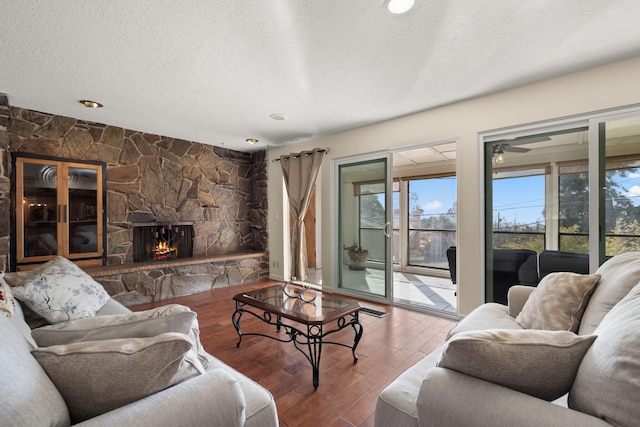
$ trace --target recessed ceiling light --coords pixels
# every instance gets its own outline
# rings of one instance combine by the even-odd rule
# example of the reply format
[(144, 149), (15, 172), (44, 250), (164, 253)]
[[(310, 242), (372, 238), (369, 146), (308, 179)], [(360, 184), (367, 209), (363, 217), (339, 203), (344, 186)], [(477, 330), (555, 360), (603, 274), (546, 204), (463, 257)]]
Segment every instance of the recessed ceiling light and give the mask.
[(100, 108), (104, 105), (95, 101), (87, 100), (80, 100), (79, 102), (83, 104), (85, 107), (90, 108)]
[(285, 114), (279, 113), (274, 113), (270, 115), (270, 119), (271, 118), (274, 120), (282, 121), (287, 119), (285, 118), (287, 118)]
[(248, 143), (253, 145), (257, 143), (259, 141), (256, 139), (252, 138), (248, 138), (244, 141), (248, 142)]
[(407, 12), (413, 8), (415, 4), (415, 0), (388, 0), (387, 7), (390, 12), (394, 14), (403, 14)]

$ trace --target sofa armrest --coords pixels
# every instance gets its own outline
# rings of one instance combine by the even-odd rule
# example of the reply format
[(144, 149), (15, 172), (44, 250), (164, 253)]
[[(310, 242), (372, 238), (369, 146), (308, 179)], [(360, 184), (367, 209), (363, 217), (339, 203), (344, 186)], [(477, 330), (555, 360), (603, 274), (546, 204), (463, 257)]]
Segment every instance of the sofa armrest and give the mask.
[(124, 425), (140, 427), (175, 426), (181, 425), (186, 426), (243, 426), (245, 421), (245, 399), (239, 384), (230, 374), (223, 369), (214, 369), (201, 375), (137, 401), (88, 420), (76, 425), (90, 427)]
[(532, 427), (544, 426), (553, 427), (579, 426), (584, 427), (611, 427), (605, 420), (570, 409), (485, 381), (448, 369), (435, 367), (429, 370), (419, 392), (417, 403), (419, 427), (437, 426), (442, 427), (456, 427), (470, 425), (481, 427), (507, 426)]
[(515, 318), (521, 311), (530, 295), (536, 288), (531, 286), (515, 285), (510, 288), (508, 292), (508, 315)]

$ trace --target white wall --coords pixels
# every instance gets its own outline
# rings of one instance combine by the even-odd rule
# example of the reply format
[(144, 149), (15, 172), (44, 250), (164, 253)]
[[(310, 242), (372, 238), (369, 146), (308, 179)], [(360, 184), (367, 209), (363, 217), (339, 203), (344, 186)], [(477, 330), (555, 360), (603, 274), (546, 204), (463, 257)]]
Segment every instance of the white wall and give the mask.
[[(285, 154), (315, 148), (330, 148), (329, 154), (325, 156), (319, 178), (322, 182), (321, 208), (322, 230), (321, 240), (323, 265), (323, 285), (329, 289), (332, 278), (331, 263), (337, 249), (331, 247), (331, 231), (334, 206), (332, 192), (331, 160), (338, 158), (447, 138), (458, 138), (457, 166), (458, 202), (458, 312), (461, 317), (483, 302), (483, 274), (481, 252), (484, 245), (481, 238), (482, 222), (482, 196), (480, 192), (482, 153), (477, 133), (486, 131), (640, 103), (640, 86), (637, 81), (640, 74), (640, 56), (631, 59), (498, 93), (340, 133), (295, 145), (271, 150), (268, 155), (270, 160)], [(279, 163), (269, 161), (268, 177), (269, 217), (269, 248), (271, 263), (271, 277), (281, 280), (284, 276), (285, 256), (290, 240), (278, 206), (283, 206), (283, 182)], [(273, 268), (276, 261), (281, 268)]]

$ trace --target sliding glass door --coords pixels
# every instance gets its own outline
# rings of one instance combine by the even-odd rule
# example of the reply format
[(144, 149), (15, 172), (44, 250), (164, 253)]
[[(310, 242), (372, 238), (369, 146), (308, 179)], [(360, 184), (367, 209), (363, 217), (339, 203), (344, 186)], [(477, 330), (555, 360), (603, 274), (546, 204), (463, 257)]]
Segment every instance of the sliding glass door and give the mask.
[[(592, 162), (592, 180), (598, 182), (597, 204), (599, 209), (598, 221), (591, 226), (600, 230), (600, 235), (592, 237), (591, 245), (598, 248), (597, 266), (601, 264), (607, 259), (623, 252), (640, 250), (640, 117), (631, 117), (612, 117), (605, 120), (594, 120), (591, 126), (593, 136), (597, 133), (599, 155), (596, 168), (596, 161)], [(597, 203), (594, 196), (592, 203)]]
[(391, 291), (391, 274), (392, 270), (391, 253), (391, 195), (390, 160), (388, 156), (370, 158), (362, 158), (336, 163), (336, 174), (338, 205), (338, 252), (337, 266), (338, 276), (337, 291), (376, 299), (389, 300)]
[(505, 302), (509, 287), (515, 284), (536, 285), (548, 270), (545, 259), (564, 260), (553, 267), (555, 271), (594, 272), (607, 258), (623, 252), (640, 249), (640, 119), (637, 112), (632, 116), (605, 116), (575, 121), (573, 125), (559, 126), (546, 132), (519, 135), (485, 140), (485, 301)]
[[(589, 220), (588, 199), (589, 191), (587, 170), (589, 153), (587, 126), (518, 137), (503, 138), (485, 144), (485, 189), (486, 197), (485, 256), (486, 264), (485, 297), (487, 301), (506, 303), (508, 289), (515, 284), (536, 285), (538, 281), (538, 255), (546, 250), (563, 251), (582, 255), (588, 253)], [(588, 260), (584, 266), (588, 270)]]

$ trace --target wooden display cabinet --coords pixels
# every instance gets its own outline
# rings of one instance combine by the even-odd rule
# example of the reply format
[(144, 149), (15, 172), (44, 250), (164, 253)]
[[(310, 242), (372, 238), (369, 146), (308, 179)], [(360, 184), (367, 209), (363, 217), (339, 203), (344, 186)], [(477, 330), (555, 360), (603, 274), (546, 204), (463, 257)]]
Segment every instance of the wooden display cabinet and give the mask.
[(105, 254), (105, 192), (105, 164), (96, 162), (79, 162), (68, 160), (14, 155), (15, 211), (15, 237), (14, 256), (16, 270), (27, 269), (60, 255), (72, 260), (82, 266), (102, 265)]

